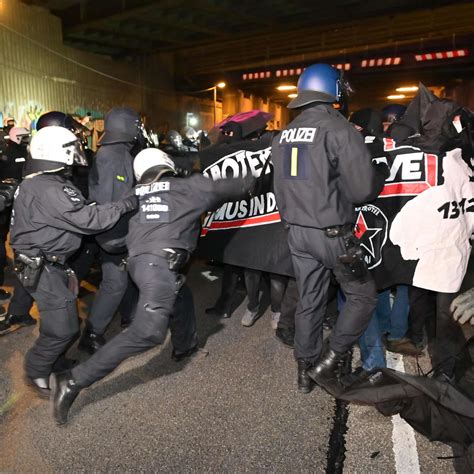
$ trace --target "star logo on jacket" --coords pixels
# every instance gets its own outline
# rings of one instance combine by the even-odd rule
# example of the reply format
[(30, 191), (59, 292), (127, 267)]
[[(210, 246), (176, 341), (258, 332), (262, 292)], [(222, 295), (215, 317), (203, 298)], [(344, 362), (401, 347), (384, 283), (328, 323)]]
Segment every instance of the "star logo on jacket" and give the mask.
[(382, 250), (387, 240), (388, 219), (382, 211), (377, 207), (371, 204), (355, 208), (358, 213), (354, 233), (359, 240), (365, 255), (365, 260), (369, 269), (376, 267), (382, 262)]

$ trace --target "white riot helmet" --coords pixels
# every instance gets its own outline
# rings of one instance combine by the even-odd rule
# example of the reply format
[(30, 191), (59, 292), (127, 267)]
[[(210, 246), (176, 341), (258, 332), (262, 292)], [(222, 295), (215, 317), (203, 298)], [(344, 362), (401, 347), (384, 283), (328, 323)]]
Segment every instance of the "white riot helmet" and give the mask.
[[(164, 174), (168, 173), (177, 174), (177, 171), (174, 163), (170, 157), (166, 153), (159, 149), (155, 148), (147, 148), (138, 153), (134, 160), (133, 166), (134, 172), (137, 182), (147, 182), (145, 183), (156, 181)], [(146, 175), (149, 174), (149, 179)]]
[(31, 166), (27, 167), (30, 172), (39, 172), (56, 171), (75, 164), (82, 166), (87, 166), (87, 162), (79, 139), (69, 130), (65, 128), (57, 126), (47, 126), (38, 131), (31, 140), (29, 151), (31, 156)]

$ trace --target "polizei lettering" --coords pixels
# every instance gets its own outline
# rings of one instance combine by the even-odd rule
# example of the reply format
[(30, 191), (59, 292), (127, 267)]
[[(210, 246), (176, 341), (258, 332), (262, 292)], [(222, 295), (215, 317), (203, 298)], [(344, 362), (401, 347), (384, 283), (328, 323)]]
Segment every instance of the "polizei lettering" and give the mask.
[(293, 128), (281, 131), (280, 143), (309, 143), (313, 142), (316, 134), (317, 129), (308, 127), (302, 127), (298, 128)]
[(135, 194), (138, 196), (142, 196), (158, 192), (165, 192), (170, 190), (170, 182), (164, 182), (160, 181), (158, 182), (152, 183), (148, 185), (144, 185), (138, 186), (135, 190)]

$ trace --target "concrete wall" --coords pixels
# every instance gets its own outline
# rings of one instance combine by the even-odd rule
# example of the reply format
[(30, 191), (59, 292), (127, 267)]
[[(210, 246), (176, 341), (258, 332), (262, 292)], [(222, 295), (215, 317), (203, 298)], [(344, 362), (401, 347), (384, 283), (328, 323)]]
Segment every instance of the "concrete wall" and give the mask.
[(100, 117), (113, 106), (122, 105), (129, 106), (147, 115), (151, 124), (156, 124), (168, 118), (174, 122), (176, 111), (176, 99), (173, 90), (173, 57), (169, 55), (157, 55), (144, 59), (139, 57), (126, 62), (79, 51), (62, 45), (61, 21), (44, 9), (25, 5), (16, 0), (3, 0), (0, 4), (0, 112), (4, 117), (13, 116), (20, 125), (28, 126), (47, 110), (57, 110), (80, 115), (90, 112), (93, 117)]
[[(268, 129), (281, 129), (289, 122), (290, 116), (286, 107), (280, 105), (253, 95), (246, 97), (243, 92), (228, 85), (225, 89), (219, 90), (216, 111), (216, 123), (229, 116), (239, 112), (243, 112), (257, 109), (271, 113), (275, 116), (268, 124)], [(213, 91), (202, 93), (203, 96), (210, 96), (201, 98), (194, 96), (183, 96), (179, 98), (179, 105), (180, 117), (179, 122), (181, 127), (185, 125), (186, 112), (192, 113), (199, 118), (199, 123), (196, 128), (210, 130), (214, 125), (214, 106), (212, 98)]]

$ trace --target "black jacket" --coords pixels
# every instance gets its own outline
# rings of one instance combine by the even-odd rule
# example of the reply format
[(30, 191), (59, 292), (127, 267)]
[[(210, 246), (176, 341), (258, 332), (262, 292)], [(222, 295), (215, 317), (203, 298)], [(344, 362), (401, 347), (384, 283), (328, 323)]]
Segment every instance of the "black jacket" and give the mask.
[(136, 193), (139, 198), (139, 212), (131, 218), (127, 244), (129, 256), (134, 256), (146, 253), (160, 255), (160, 251), (165, 248), (173, 248), (184, 249), (191, 252), (195, 249), (200, 229), (200, 217), (205, 211), (217, 209), (224, 202), (242, 197), (248, 190), (250, 183), (241, 179), (226, 179), (214, 181), (199, 174), (195, 174), (188, 178), (172, 177), (165, 177), (154, 183), (137, 185)]
[(27, 156), (27, 147), (24, 145), (20, 145), (8, 139), (3, 155), (1, 155), (0, 168), (0, 179), (13, 178), (19, 181), (22, 179), (23, 171)]
[(290, 224), (316, 228), (323, 228), (355, 222), (354, 205), (371, 201), (377, 196), (384, 184), (384, 175), (376, 170), (362, 136), (342, 115), (327, 104), (317, 104), (305, 108), (298, 117), (272, 140), (272, 159), (274, 166), (274, 185), (277, 204), (283, 219)]
[[(101, 146), (97, 152), (93, 165), (89, 174), (89, 199), (100, 204), (110, 203), (118, 201), (134, 187), (135, 181), (133, 170), (133, 158), (130, 152), (132, 148), (132, 144), (122, 143), (106, 145)], [(125, 252), (125, 240), (128, 230), (128, 226), (130, 214), (120, 219), (116, 226), (108, 231), (101, 234), (96, 237), (99, 245), (107, 251), (116, 253)]]
[(44, 174), (23, 180), (16, 193), (10, 230), (10, 243), (14, 250), (30, 256), (44, 255), (49, 259), (56, 257), (60, 263), (64, 263), (81, 245), (81, 234), (93, 234), (108, 229), (114, 226), (126, 209), (122, 202), (90, 206), (85, 204), (85, 199), (77, 188), (68, 179), (56, 174)]

